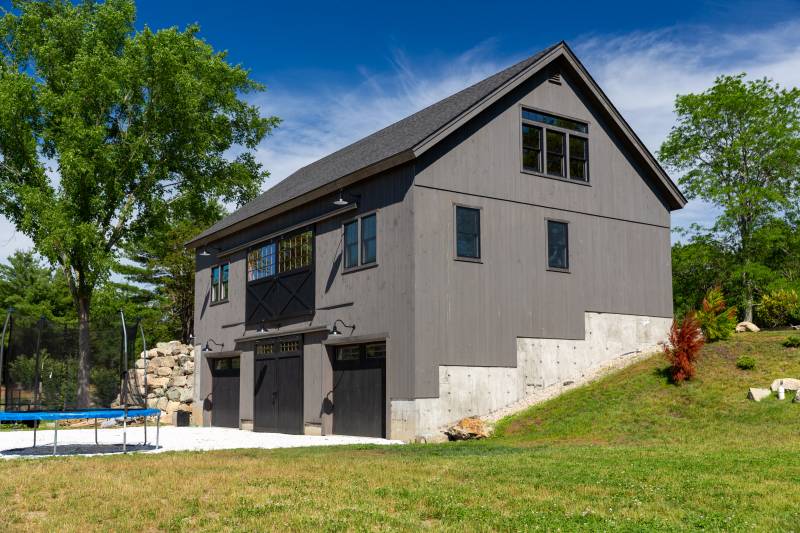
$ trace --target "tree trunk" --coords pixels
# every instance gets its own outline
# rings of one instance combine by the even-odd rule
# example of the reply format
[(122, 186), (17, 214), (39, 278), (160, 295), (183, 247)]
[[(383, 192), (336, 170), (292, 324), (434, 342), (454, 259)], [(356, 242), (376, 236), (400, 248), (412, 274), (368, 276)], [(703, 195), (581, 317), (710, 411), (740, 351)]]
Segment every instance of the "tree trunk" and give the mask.
[(751, 284), (749, 280), (745, 280), (745, 299), (744, 320), (749, 322), (753, 322), (753, 314), (754, 302), (753, 289)]
[(90, 326), (89, 322), (90, 314), (90, 300), (88, 296), (84, 295), (79, 295), (78, 300), (79, 333), (78, 340), (79, 360), (78, 371), (77, 394), (77, 403), (78, 408), (88, 408), (90, 405), (90, 397), (89, 390), (91, 365)]

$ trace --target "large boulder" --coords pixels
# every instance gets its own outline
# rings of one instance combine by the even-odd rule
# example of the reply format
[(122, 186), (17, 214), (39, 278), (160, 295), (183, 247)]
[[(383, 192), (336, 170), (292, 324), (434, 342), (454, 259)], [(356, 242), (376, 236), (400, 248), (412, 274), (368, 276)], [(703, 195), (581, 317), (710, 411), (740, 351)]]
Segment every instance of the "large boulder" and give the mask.
[(187, 383), (186, 378), (184, 375), (180, 375), (176, 376), (171, 377), (171, 386), (176, 387), (182, 387), (186, 386)]
[(163, 411), (166, 410), (168, 403), (168, 399), (165, 397), (160, 397), (156, 403), (156, 408), (157, 408)]
[(172, 369), (168, 367), (159, 367), (156, 371), (156, 375), (162, 377), (168, 377), (172, 375)]
[(790, 378), (781, 378), (773, 381), (770, 388), (772, 392), (777, 392), (780, 385), (783, 384), (785, 390), (792, 391), (796, 391), (800, 390), (800, 379)]
[(773, 392), (769, 389), (757, 388), (750, 388), (748, 394), (748, 399), (755, 401), (760, 401), (771, 396)]
[(180, 410), (181, 406), (180, 402), (174, 401), (168, 401), (168, 402), (165, 409), (164, 410), (168, 413), (166, 414), (170, 414), (178, 410)]
[(737, 332), (744, 332), (748, 331), (753, 332), (759, 332), (760, 328), (753, 323), (748, 321), (744, 321), (737, 324), (735, 330)]
[(457, 423), (446, 430), (445, 433), (450, 440), (462, 440), (481, 439), (489, 436), (489, 432), (484, 422), (479, 417), (469, 417), (461, 420)]

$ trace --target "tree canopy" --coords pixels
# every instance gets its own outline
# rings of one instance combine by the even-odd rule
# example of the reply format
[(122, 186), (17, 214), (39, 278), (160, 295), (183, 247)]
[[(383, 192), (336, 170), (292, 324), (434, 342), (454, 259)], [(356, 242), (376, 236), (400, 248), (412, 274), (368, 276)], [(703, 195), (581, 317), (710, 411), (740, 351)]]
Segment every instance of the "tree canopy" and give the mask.
[[(785, 89), (767, 79), (746, 80), (744, 74), (717, 77), (713, 87), (699, 94), (678, 95), (675, 104), (677, 122), (659, 151), (659, 157), (669, 168), (682, 173), (679, 182), (689, 199), (703, 199), (720, 208), (721, 213), (710, 228), (694, 227), (690, 233), (695, 239), (692, 248), (679, 248), (679, 259), (686, 260), (689, 253), (703, 256), (716, 251), (727, 255), (724, 272), (731, 274), (734, 293), (741, 295), (746, 320), (752, 320), (755, 294), (772, 275), (771, 267), (762, 261), (770, 254), (763, 249), (766, 244), (774, 241), (775, 231), (788, 228), (800, 209), (800, 88)], [(786, 221), (782, 226), (775, 222)]]
[(79, 403), (88, 403), (88, 328), (91, 298), (95, 287), (109, 276), (121, 248), (144, 238), (167, 218), (178, 198), (184, 207), (201, 210), (220, 201), (240, 204), (254, 197), (267, 173), (252, 155), (256, 145), (279, 123), (276, 117), (264, 117), (243, 96), (263, 89), (243, 67), (229, 64), (224, 53), (218, 53), (198, 36), (198, 27), (134, 30), (135, 8), (133, 0), (82, 1), (75, 4), (68, 0), (16, 0), (0, 22), (0, 212), (34, 242), (37, 252), (60, 268), (66, 279), (82, 327)]

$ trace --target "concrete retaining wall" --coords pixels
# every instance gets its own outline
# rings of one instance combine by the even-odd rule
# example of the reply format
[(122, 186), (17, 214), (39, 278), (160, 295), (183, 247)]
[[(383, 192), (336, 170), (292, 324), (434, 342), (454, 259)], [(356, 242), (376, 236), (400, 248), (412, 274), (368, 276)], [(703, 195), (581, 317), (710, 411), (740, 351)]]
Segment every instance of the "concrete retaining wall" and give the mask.
[(391, 402), (391, 438), (407, 440), (422, 438), (429, 440), (440, 440), (444, 438), (443, 429), (460, 419), (469, 416), (481, 416), (493, 421), (595, 379), (612, 369), (621, 368), (660, 349), (668, 334), (672, 318), (650, 317), (603, 313), (585, 313), (585, 339), (578, 340), (517, 338), (517, 367), (439, 366), (439, 397)]

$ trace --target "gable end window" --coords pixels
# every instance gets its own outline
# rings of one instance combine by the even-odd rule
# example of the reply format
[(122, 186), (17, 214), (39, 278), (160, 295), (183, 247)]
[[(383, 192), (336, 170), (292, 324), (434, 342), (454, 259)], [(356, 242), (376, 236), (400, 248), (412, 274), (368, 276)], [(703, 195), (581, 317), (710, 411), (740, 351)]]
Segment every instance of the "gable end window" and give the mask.
[(553, 270), (562, 271), (569, 271), (569, 251), (568, 228), (568, 223), (560, 221), (547, 220), (547, 242), (548, 268)]
[(345, 270), (357, 268), (361, 266), (369, 266), (377, 263), (377, 216), (375, 212), (347, 222), (343, 226), (343, 243), (344, 265)]
[(224, 264), (213, 267), (211, 271), (211, 302), (214, 303), (226, 301), (228, 299), (229, 275), (229, 263)]
[(522, 167), (524, 171), (543, 174), (547, 176), (580, 182), (589, 183), (588, 124), (570, 119), (522, 108)]
[(481, 256), (480, 229), (480, 209), (455, 205), (455, 225), (456, 257), (462, 259), (478, 260)]

